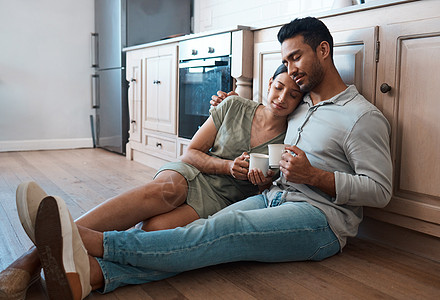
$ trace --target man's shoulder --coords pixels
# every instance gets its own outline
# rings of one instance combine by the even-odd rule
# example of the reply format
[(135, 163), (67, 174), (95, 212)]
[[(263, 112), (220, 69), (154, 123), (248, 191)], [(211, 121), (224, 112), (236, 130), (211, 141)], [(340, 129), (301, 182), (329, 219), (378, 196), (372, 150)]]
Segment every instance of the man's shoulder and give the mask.
[(351, 90), (349, 97), (343, 106), (347, 108), (345, 109), (351, 110), (358, 113), (359, 114), (363, 114), (367, 112), (369, 112), (376, 111), (380, 113), (379, 109), (369, 101), (360, 93), (358, 91), (355, 86), (350, 86)]
[(362, 120), (362, 123), (370, 124), (373, 122), (387, 123), (386, 119), (380, 110), (373, 104), (366, 99), (362, 94), (357, 91), (356, 87), (350, 86), (347, 91), (348, 93), (345, 94), (345, 99), (340, 102), (338, 108), (333, 110), (338, 116), (339, 124), (347, 126), (347, 129), (351, 128), (357, 124)]

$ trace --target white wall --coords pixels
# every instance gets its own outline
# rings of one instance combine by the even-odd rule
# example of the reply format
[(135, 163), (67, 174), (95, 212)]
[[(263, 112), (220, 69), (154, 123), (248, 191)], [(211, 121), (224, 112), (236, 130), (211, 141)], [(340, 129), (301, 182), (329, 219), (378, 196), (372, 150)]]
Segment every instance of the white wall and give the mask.
[[(90, 76), (93, 71), (90, 65), (90, 33), (94, 31), (94, 0), (0, 0), (0, 151), (52, 149), (91, 147), (92, 143), (89, 115), (95, 114), (90, 105)], [(194, 20), (195, 32), (207, 31), (236, 25), (261, 26), (273, 22), (289, 22), (292, 15), (305, 14), (330, 9), (335, 0), (195, 0)]]
[(293, 15), (305, 15), (327, 10), (332, 7), (334, 0), (194, 0), (194, 31), (199, 32), (224, 28), (231, 26), (240, 25), (253, 26), (257, 27), (276, 22), (286, 23), (290, 21)]
[(94, 31), (94, 0), (0, 0), (0, 151), (71, 148), (92, 146), (92, 142), (89, 115), (94, 114), (90, 104), (90, 76), (93, 70), (90, 66), (90, 33)]

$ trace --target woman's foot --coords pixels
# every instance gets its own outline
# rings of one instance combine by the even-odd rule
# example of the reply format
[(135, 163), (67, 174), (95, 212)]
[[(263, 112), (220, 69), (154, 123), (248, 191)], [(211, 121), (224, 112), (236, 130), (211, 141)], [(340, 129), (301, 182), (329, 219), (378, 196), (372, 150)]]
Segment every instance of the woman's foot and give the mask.
[(76, 300), (85, 298), (91, 292), (89, 258), (86, 250), (83, 244), (77, 228), (63, 200), (57, 197), (49, 197), (43, 199), (39, 206), (35, 223), (35, 233), (36, 245), (45, 276), (47, 291), (50, 299)]

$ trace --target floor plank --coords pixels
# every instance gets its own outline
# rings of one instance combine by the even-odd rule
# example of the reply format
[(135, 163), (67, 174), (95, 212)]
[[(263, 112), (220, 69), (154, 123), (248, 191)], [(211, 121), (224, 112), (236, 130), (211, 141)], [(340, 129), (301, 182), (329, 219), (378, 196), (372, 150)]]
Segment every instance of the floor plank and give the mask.
[[(94, 292), (87, 299), (121, 300), (128, 299), (308, 299), (440, 299), (440, 264), (405, 252), (358, 239), (351, 239), (342, 253), (321, 262), (300, 262), (267, 264), (254, 262), (239, 262), (214, 266), (183, 273), (168, 279), (141, 285), (124, 287), (104, 295)], [(135, 162), (127, 160), (122, 156), (100, 149), (77, 149), (72, 150), (15, 152), (0, 153), (0, 269), (3, 269), (29, 248), (32, 244), (20, 224), (15, 204), (15, 189), (21, 181), (36, 180), (49, 194), (62, 196), (75, 218), (107, 199), (151, 180), (155, 174), (155, 170)], [(47, 298), (40, 283), (29, 288), (27, 299), (38, 300)]]

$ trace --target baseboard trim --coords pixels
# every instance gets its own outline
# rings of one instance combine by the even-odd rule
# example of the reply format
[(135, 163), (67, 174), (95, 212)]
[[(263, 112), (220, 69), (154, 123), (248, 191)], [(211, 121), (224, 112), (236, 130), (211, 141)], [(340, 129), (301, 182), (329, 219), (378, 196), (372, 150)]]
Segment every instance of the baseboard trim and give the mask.
[(0, 152), (21, 151), (49, 150), (75, 149), (78, 148), (93, 148), (93, 142), (92, 138), (79, 138), (77, 139), (56, 139), (34, 140), (28, 140), (6, 141), (0, 141)]
[(359, 228), (358, 238), (364, 239), (395, 248), (423, 257), (439, 262), (440, 262), (440, 238), (411, 230), (371, 218), (365, 217)]

